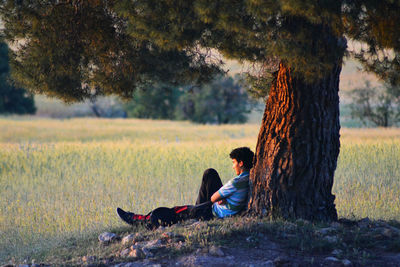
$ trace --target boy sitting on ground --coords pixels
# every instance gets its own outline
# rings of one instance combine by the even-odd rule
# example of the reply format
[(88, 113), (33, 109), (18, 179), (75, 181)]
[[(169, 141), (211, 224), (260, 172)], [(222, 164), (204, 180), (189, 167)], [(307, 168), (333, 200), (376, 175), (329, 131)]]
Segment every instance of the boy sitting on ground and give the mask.
[(199, 219), (208, 220), (214, 217), (222, 218), (235, 215), (246, 208), (249, 188), (249, 172), (253, 165), (253, 161), (254, 153), (247, 147), (241, 147), (233, 150), (229, 155), (232, 160), (233, 168), (237, 176), (223, 186), (220, 178), (216, 170), (210, 168), (205, 171), (203, 175), (202, 183), (200, 187), (198, 197), (195, 205), (176, 206), (172, 208), (167, 208), (163, 207), (157, 208), (146, 215), (140, 215), (117, 208), (117, 213), (122, 220), (130, 225), (143, 224), (150, 228), (155, 228), (160, 225), (170, 225), (186, 219)]

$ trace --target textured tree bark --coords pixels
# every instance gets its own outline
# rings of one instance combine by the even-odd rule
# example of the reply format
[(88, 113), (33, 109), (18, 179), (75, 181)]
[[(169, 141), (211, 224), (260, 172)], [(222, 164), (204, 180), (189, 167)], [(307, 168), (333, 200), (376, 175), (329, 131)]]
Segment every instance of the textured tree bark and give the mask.
[(267, 100), (255, 154), (255, 164), (250, 174), (251, 188), (249, 207), (249, 213), (289, 219), (300, 218), (311, 220), (328, 221), (337, 220), (337, 214), (334, 202), (335, 197), (331, 192), (340, 146), (339, 135), (340, 126), (339, 117), (339, 77), (341, 69), (341, 62), (339, 62), (331, 73), (316, 83), (308, 84), (293, 74), (293, 70), (280, 63), (278, 74)]

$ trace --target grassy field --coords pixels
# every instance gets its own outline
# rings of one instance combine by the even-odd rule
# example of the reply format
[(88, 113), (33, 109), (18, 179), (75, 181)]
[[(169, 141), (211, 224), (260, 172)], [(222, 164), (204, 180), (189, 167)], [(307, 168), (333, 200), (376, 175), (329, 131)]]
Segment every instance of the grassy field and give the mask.
[[(114, 211), (117, 206), (138, 212), (146, 213), (157, 206), (167, 206), (194, 203), (203, 170), (211, 166), (218, 170), (224, 183), (232, 177), (231, 163), (228, 156), (231, 149), (238, 146), (247, 146), (255, 148), (259, 125), (253, 124), (242, 125), (210, 126), (195, 125), (185, 122), (138, 120), (75, 119), (69, 120), (50, 120), (16, 117), (0, 119), (0, 263), (4, 263), (13, 257), (20, 258), (59, 245), (71, 236), (81, 237), (121, 225)], [(334, 190), (339, 217), (356, 218), (368, 217), (372, 219), (400, 220), (400, 129), (343, 129), (341, 133), (341, 151), (335, 177)]]

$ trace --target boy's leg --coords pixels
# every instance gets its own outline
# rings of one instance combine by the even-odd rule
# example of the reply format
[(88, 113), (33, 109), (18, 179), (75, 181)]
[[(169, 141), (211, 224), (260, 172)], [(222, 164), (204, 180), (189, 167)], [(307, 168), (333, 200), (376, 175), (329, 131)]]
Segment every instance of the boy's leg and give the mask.
[(120, 218), (125, 222), (132, 225), (139, 224), (143, 224), (150, 228), (154, 228), (160, 225), (164, 226), (173, 224), (179, 221), (190, 218), (197, 219), (203, 219), (207, 220), (213, 217), (211, 208), (212, 204), (210, 200), (212, 195), (222, 187), (222, 183), (220, 177), (215, 169), (210, 168), (204, 172), (197, 200), (195, 206), (189, 205), (170, 208), (161, 207), (154, 210), (146, 215), (140, 215), (125, 211), (117, 207), (117, 212)]
[(150, 213), (146, 215), (141, 215), (130, 212), (124, 211), (123, 209), (119, 208), (117, 208), (117, 213), (120, 218), (125, 222), (131, 225), (145, 224), (149, 222), (150, 218)]
[(169, 226), (178, 222), (179, 221), (189, 218), (190, 207), (194, 206), (186, 205), (188, 206), (179, 206), (171, 208), (161, 207), (155, 209), (146, 215), (135, 214), (135, 213), (125, 211), (120, 208), (117, 208), (117, 213), (120, 218), (125, 222), (131, 225), (139, 225), (141, 224), (146, 226), (147, 228), (152, 229), (156, 228), (161, 225), (164, 226)]
[(222, 187), (222, 183), (220, 178), (216, 170), (211, 168), (206, 170), (205, 171), (203, 175), (202, 182), (202, 183), (200, 187), (198, 197), (196, 203), (196, 205), (204, 203), (211, 200), (211, 196)]
[(135, 214), (131, 212), (127, 212), (117, 207), (117, 212), (120, 218), (125, 222), (131, 225), (144, 225), (149, 229), (153, 229), (162, 226), (169, 226), (178, 222), (183, 221), (187, 219), (197, 219), (208, 220), (213, 217), (212, 210), (212, 205), (211, 200), (194, 206), (192, 205), (178, 206), (171, 208), (161, 207), (157, 208), (148, 214), (144, 215)]
[(212, 209), (212, 202), (210, 201), (208, 201), (194, 206), (191, 206), (189, 209), (188, 217), (192, 219), (196, 219), (209, 220), (213, 218)]

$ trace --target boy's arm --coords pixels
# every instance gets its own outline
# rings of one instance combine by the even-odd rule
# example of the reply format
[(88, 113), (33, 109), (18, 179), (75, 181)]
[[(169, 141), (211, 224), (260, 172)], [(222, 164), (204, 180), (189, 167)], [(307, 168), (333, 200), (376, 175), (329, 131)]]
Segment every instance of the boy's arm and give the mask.
[(228, 197), (236, 191), (236, 189), (233, 185), (231, 180), (223, 186), (211, 196), (211, 202), (213, 203), (218, 202), (218, 204), (222, 205), (226, 203), (226, 198)]
[(211, 197), (211, 202), (214, 203), (218, 201), (223, 199), (219, 192), (217, 190)]

